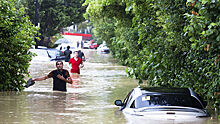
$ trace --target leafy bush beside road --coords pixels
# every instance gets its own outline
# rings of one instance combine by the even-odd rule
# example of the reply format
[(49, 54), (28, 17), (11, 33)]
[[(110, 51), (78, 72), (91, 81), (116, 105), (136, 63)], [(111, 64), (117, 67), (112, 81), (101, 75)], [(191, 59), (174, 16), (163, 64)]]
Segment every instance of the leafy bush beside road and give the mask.
[(12, 90), (19, 91), (23, 89), (23, 85), (25, 81), (24, 78), (26, 74), (28, 74), (29, 61), (31, 60), (32, 55), (29, 51), (28, 53), (29, 48), (33, 45), (33, 37), (35, 32), (36, 34), (36, 30), (25, 15), (24, 10), (24, 8), (17, 9), (13, 6), (15, 6), (15, 0), (0, 0), (0, 33), (0, 83), (0, 91), (5, 91)]
[(206, 99), (215, 103), (214, 106), (218, 106), (220, 102), (218, 98), (213, 94), (220, 91), (220, 71), (219, 67), (220, 51), (220, 2), (215, 0), (134, 0), (86, 0), (84, 4), (88, 5), (85, 17), (90, 20), (94, 27), (93, 33), (97, 39), (103, 39), (111, 50), (113, 55), (117, 58), (119, 58), (122, 64), (128, 66), (126, 71), (130, 77), (138, 78), (141, 81), (146, 80), (148, 85), (153, 86), (191, 87), (198, 93)]

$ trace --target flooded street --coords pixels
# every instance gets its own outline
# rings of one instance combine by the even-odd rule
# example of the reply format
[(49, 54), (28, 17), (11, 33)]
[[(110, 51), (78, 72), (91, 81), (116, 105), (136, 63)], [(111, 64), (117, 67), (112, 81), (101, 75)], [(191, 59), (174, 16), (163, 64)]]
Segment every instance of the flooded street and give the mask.
[[(32, 86), (19, 93), (13, 92), (0, 92), (0, 117), (1, 123), (17, 123), (28, 124), (32, 123), (49, 124), (83, 124), (92, 123), (105, 124), (118, 123), (123, 124), (130, 123), (135, 124), (135, 121), (130, 121), (125, 118), (124, 114), (117, 110), (119, 109), (114, 104), (115, 99), (122, 99), (122, 101), (131, 89), (137, 86), (137, 80), (131, 79), (126, 76), (125, 69), (126, 67), (118, 65), (115, 59), (114, 60), (110, 54), (99, 54), (94, 50), (82, 50), (85, 54), (87, 62), (84, 62), (85, 67), (81, 69), (81, 74), (79, 78), (75, 78), (73, 84), (67, 84), (67, 92), (54, 92), (52, 89), (53, 84), (52, 78), (42, 81), (38, 81)], [(40, 61), (34, 58), (29, 68), (30, 74), (32, 78), (40, 77), (48, 74), (52, 70), (56, 69), (55, 65), (55, 61), (48, 61), (47, 59), (43, 59)], [(216, 120), (211, 120), (211, 117), (195, 123), (214, 124), (220, 123)], [(68, 63), (64, 63), (64, 69), (70, 70)], [(149, 122), (142, 122), (145, 123), (151, 123)], [(162, 121), (157, 123), (163, 123)]]

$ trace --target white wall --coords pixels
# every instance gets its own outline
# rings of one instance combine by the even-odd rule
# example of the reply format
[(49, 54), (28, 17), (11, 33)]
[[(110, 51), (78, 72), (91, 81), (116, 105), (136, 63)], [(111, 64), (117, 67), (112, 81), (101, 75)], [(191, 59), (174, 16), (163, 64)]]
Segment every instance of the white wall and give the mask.
[(73, 43), (75, 48), (77, 48), (77, 41), (81, 42), (82, 40), (82, 36), (77, 36), (67, 35), (63, 35), (63, 37), (67, 39)]

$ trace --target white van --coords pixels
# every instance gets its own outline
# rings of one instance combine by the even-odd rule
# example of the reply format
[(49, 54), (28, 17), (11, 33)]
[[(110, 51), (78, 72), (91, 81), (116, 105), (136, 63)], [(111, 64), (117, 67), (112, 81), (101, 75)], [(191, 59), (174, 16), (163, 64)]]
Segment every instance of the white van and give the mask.
[(84, 41), (83, 48), (85, 49), (89, 49), (90, 47), (90, 43), (88, 41)]

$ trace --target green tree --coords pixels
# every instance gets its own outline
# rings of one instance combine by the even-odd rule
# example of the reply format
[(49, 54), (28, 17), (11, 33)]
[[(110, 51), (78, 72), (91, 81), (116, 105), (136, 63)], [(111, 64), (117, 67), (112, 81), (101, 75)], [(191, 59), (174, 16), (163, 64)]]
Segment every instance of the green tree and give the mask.
[(133, 1), (129, 0), (86, 0), (84, 5), (88, 5), (85, 17), (90, 20), (94, 27), (94, 35), (100, 39), (106, 38), (106, 41), (114, 56), (119, 59), (123, 64), (128, 66), (126, 71), (130, 77), (136, 78), (140, 80), (140, 84), (144, 79), (149, 86), (157, 86), (188, 87), (192, 88), (203, 97), (208, 100), (214, 101), (216, 105), (220, 103), (219, 99), (214, 96), (214, 92), (219, 92), (220, 84), (220, 71), (219, 67), (220, 51), (220, 41), (219, 43), (220, 36), (219, 31), (220, 27), (219, 12), (220, 1), (211, 0), (177, 0), (173, 1), (167, 0), (137, 0)]
[(24, 78), (28, 73), (29, 62), (31, 61), (32, 55), (29, 51), (29, 49), (33, 44), (33, 37), (34, 35), (37, 31), (35, 27), (30, 22), (28, 17), (26, 17), (24, 12), (24, 8), (15, 9), (15, 0), (0, 0), (0, 33), (0, 74), (1, 72), (0, 79), (0, 91), (5, 91), (12, 90), (19, 91), (23, 89), (23, 85), (25, 82)]
[[(42, 43), (45, 39), (46, 40), (50, 41), (50, 37), (56, 35), (54, 34), (60, 33), (63, 28), (73, 25), (74, 24), (72, 23), (77, 24), (85, 20), (83, 16), (84, 12), (85, 14), (86, 6), (82, 6), (84, 0), (38, 0), (39, 4), (39, 17), (40, 29), (39, 31), (41, 35), (41, 41)], [(21, 2), (26, 8), (26, 12), (33, 24), (35, 24), (35, 0), (24, 0)]]

